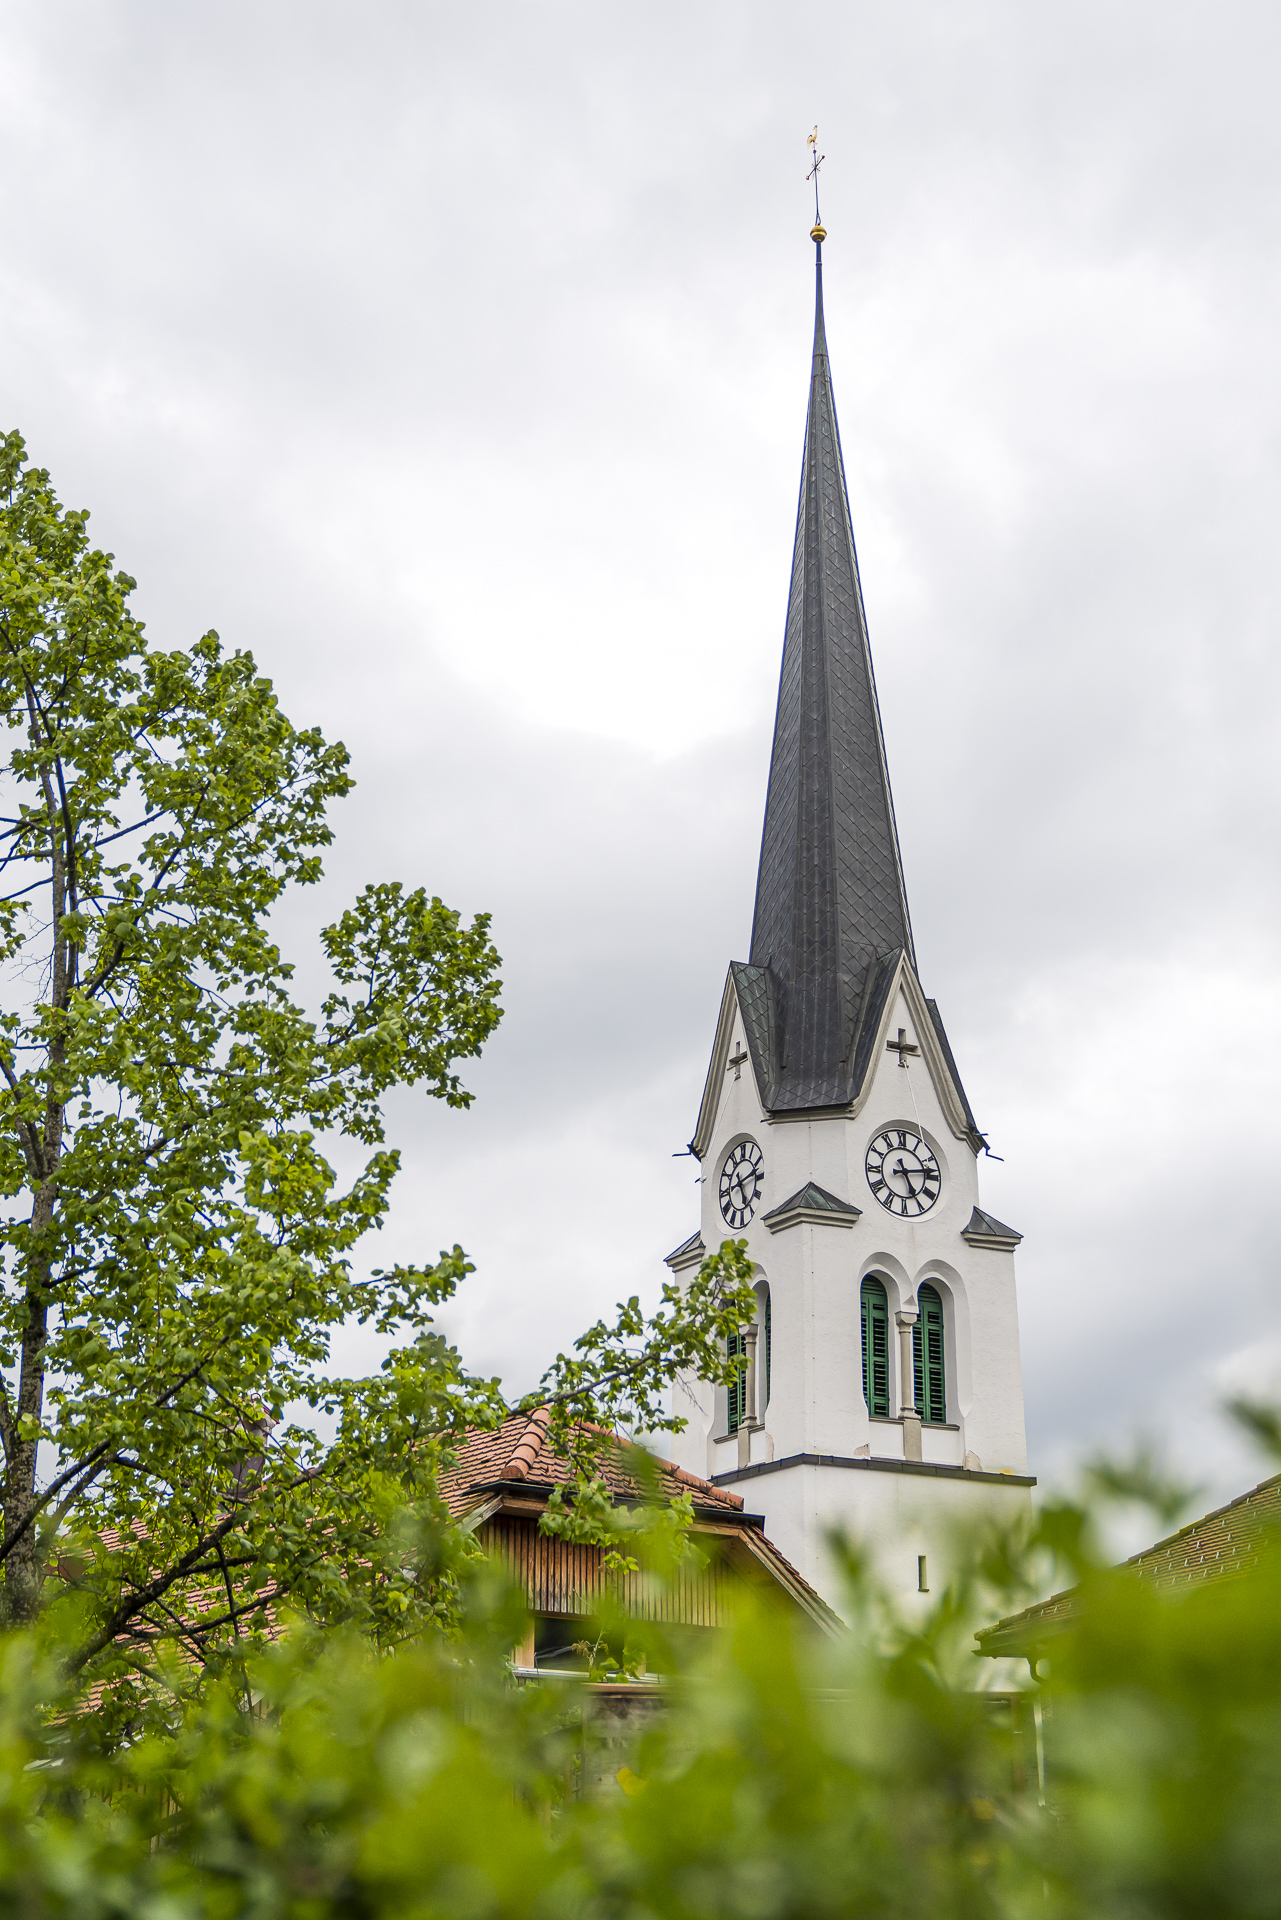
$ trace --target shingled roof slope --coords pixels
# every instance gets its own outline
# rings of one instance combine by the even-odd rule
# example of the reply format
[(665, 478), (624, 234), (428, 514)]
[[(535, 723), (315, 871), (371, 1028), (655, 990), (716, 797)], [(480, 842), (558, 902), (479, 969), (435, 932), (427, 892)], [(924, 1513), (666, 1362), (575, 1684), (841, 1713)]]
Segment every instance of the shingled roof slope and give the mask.
[[(1126, 1560), (1120, 1566), (1162, 1592), (1194, 1591), (1213, 1581), (1246, 1576), (1258, 1565), (1261, 1553), (1270, 1545), (1281, 1544), (1281, 1473)], [(1067, 1629), (1083, 1612), (1080, 1589), (1069, 1589), (977, 1632), (980, 1651), (992, 1657), (1027, 1654)]]
[[(574, 1465), (550, 1451), (545, 1442), (551, 1411), (543, 1407), (531, 1413), (513, 1413), (495, 1431), (472, 1430), (457, 1451), (456, 1463), (440, 1476), (441, 1492), (452, 1514), (463, 1515), (473, 1504), (475, 1491), (500, 1483), (521, 1482), (540, 1487), (567, 1485), (575, 1478)], [(698, 1502), (736, 1516), (744, 1510), (743, 1496), (718, 1487), (671, 1462), (650, 1455), (660, 1474), (660, 1484), (673, 1498), (688, 1491)], [(628, 1473), (623, 1463), (635, 1443), (617, 1438), (600, 1465), (601, 1476), (612, 1493), (621, 1499), (638, 1498), (643, 1491), (639, 1478)]]
[(752, 1050), (755, 1058), (765, 1037), (770, 1053), (763, 1098), (772, 1110), (798, 1110), (846, 1103), (852, 1096), (856, 1032), (880, 1018), (872, 986), (883, 996), (890, 976), (884, 963), (904, 952), (914, 965), (913, 943), (851, 521), (824, 326), (821, 245), (817, 246), (815, 334), (801, 487), (750, 952), (751, 968), (768, 976), (773, 1019), (758, 1008)]

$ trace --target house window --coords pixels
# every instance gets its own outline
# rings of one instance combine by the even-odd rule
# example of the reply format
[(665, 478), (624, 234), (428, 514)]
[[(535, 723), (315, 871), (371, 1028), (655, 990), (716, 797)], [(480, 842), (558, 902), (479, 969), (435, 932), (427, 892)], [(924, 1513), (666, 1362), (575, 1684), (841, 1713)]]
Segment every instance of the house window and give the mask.
[(947, 1418), (945, 1372), (943, 1307), (940, 1296), (936, 1289), (927, 1284), (918, 1288), (918, 1319), (913, 1331), (915, 1407), (923, 1422), (945, 1423)]
[(587, 1624), (583, 1619), (537, 1615), (534, 1624), (534, 1666), (539, 1667), (580, 1670), (585, 1666), (583, 1655), (576, 1650), (578, 1644), (589, 1638)]
[(870, 1276), (863, 1280), (861, 1290), (863, 1373), (863, 1387), (869, 1415), (885, 1417), (889, 1416), (889, 1363), (888, 1306), (885, 1288), (880, 1280)]

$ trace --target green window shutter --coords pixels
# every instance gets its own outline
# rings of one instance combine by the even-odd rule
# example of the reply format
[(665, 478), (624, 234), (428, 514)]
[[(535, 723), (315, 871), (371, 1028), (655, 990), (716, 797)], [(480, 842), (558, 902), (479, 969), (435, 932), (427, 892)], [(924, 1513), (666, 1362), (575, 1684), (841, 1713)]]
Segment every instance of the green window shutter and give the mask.
[(889, 1363), (888, 1308), (885, 1288), (879, 1280), (869, 1276), (863, 1280), (861, 1290), (863, 1369), (864, 1396), (870, 1415), (889, 1416)]
[(926, 1393), (930, 1411), (928, 1417), (940, 1423), (945, 1423), (948, 1418), (945, 1375), (944, 1320), (941, 1298), (932, 1287), (925, 1290), (929, 1296), (926, 1318)]
[(915, 1406), (923, 1421), (938, 1423), (947, 1422), (943, 1308), (939, 1293), (932, 1286), (924, 1285), (918, 1289), (918, 1319), (913, 1333), (914, 1384)]
[(769, 1404), (771, 1375), (771, 1296), (768, 1287), (765, 1292), (764, 1311), (764, 1370), (763, 1385), (764, 1389), (759, 1409), (762, 1414)]
[[(728, 1432), (732, 1434), (737, 1432), (743, 1420), (745, 1407), (745, 1372), (740, 1372), (729, 1384), (727, 1391), (728, 1413)], [(740, 1332), (729, 1335), (727, 1341), (727, 1354), (731, 1359), (746, 1354), (745, 1335)]]

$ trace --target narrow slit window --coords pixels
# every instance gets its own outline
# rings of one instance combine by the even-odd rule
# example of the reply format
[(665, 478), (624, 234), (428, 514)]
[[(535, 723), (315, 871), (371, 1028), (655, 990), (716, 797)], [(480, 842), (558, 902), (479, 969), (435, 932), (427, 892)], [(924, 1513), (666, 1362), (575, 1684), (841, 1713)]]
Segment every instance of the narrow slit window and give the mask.
[(914, 1392), (916, 1410), (923, 1422), (945, 1424), (947, 1420), (943, 1310), (941, 1297), (936, 1289), (926, 1283), (918, 1289), (918, 1319), (913, 1332)]
[(869, 1415), (889, 1417), (889, 1375), (888, 1301), (884, 1285), (876, 1277), (869, 1276), (863, 1280), (861, 1290), (863, 1371), (863, 1388)]

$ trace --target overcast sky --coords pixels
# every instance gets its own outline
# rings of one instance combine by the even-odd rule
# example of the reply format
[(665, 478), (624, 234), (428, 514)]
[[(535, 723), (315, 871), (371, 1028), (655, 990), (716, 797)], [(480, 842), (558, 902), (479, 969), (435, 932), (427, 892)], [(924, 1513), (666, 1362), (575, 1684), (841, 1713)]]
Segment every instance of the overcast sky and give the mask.
[(923, 983), (939, 999), (973, 1106), (1003, 1163), (983, 1163), (983, 1204), (1026, 1234), (1018, 1263), (1032, 1466), (1051, 1479), (1083, 1447), (1156, 1431), (1212, 1497), (1260, 1476), (1213, 1412), (1227, 1390), (1281, 1377), (1278, 524), (1281, 520), (1281, 14), (1269, 3), (904, 4), (560, 4), (0, 3), (0, 413), (132, 574), (153, 644), (184, 645), (210, 625), (258, 657), (291, 717), (348, 743), (359, 790), (338, 812), (329, 879), (285, 918), (297, 954), (366, 881), (397, 877), (494, 916), (508, 1006), (464, 1116), (398, 1098), (391, 1131), (405, 1158), (393, 1219), (370, 1264), (463, 1242), (479, 1270), (449, 1323), (473, 1361), (526, 1388), (554, 1350), (627, 1291), (656, 1292), (664, 1254), (697, 1224), (691, 1135), (728, 960), (746, 956), (804, 426), (813, 297), (805, 134), (820, 123), (829, 343)]

